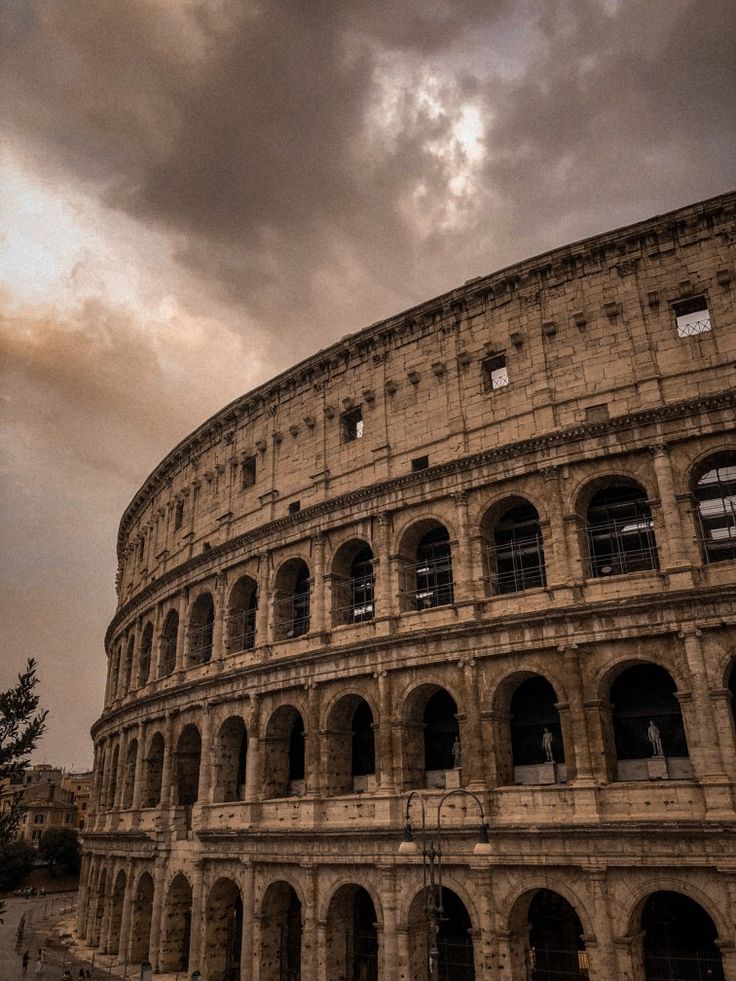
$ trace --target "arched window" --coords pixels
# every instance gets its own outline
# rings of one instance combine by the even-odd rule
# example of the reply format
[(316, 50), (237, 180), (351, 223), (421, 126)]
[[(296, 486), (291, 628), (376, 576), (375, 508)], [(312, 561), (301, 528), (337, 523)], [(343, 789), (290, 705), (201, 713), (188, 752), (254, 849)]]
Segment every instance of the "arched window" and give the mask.
[(207, 592), (198, 597), (192, 610), (189, 635), (190, 643), (190, 663), (195, 664), (202, 664), (210, 661), (212, 654), (213, 636), (215, 611), (212, 596)]
[(190, 724), (185, 726), (178, 740), (175, 759), (177, 800), (177, 805), (190, 806), (197, 802), (198, 798), (201, 757), (201, 739), (200, 734), (196, 726)]
[(731, 698), (731, 712), (734, 726), (736, 729), (736, 662), (734, 662), (729, 675), (728, 688)]
[(241, 578), (233, 589), (228, 614), (228, 638), (231, 651), (236, 652), (254, 649), (256, 641), (256, 618), (258, 603), (258, 594), (257, 585), (254, 580), (246, 576)]
[[(474, 981), (475, 976), (472, 924), (467, 908), (458, 895), (448, 888), (442, 886), (441, 890), (434, 889), (434, 898), (438, 908), (438, 931), (436, 940), (438, 952), (438, 977), (444, 981)], [(428, 978), (427, 963), (427, 893), (423, 891), (416, 895), (410, 906), (408, 920), (409, 933), (410, 977), (424, 981)]]
[(424, 712), (424, 751), (426, 771), (441, 771), (453, 769), (455, 765), (455, 752), (453, 748), (459, 739), (459, 727), (457, 717), (457, 706), (454, 699), (443, 689), (439, 689), (427, 702)]
[(711, 563), (736, 559), (736, 453), (726, 453), (711, 458), (706, 462), (704, 471), (695, 484), (694, 490), (700, 529), (700, 534), (705, 561)]
[(332, 898), (327, 912), (326, 933), (327, 962), (332, 969), (328, 977), (358, 979), (362, 981), (378, 981), (378, 939), (376, 925), (377, 917), (375, 907), (368, 892), (360, 886), (348, 884), (340, 887)]
[(220, 878), (210, 891), (205, 910), (205, 937), (204, 954), (205, 976), (209, 981), (238, 981), (240, 976), (243, 923), (243, 904), (238, 886), (230, 879)]
[(343, 546), (337, 553), (333, 567), (333, 620), (336, 625), (365, 622), (374, 619), (374, 588), (373, 553), (370, 547), (361, 542), (350, 542)]
[(187, 971), (189, 959), (190, 944), (192, 929), (192, 889), (186, 877), (179, 872), (172, 883), (167, 894), (162, 917), (162, 940), (159, 969), (163, 972)]
[(152, 737), (145, 762), (145, 779), (143, 791), (143, 807), (156, 807), (160, 804), (163, 772), (163, 765), (165, 749), (163, 735), (157, 732)]
[(532, 981), (575, 981), (589, 978), (588, 959), (583, 938), (583, 930), (579, 917), (571, 905), (558, 893), (542, 888), (535, 895), (531, 902), (528, 915), (529, 957)]
[(654, 569), (658, 568), (658, 559), (651, 515), (645, 491), (638, 486), (610, 486), (597, 491), (591, 499), (587, 513), (587, 533), (591, 577), (604, 577)]
[[(405, 556), (401, 565), (402, 587), (401, 607), (407, 610), (422, 610), (453, 603), (454, 599), (452, 560), (449, 533), (445, 527), (435, 522), (429, 522), (432, 526), (418, 541), (414, 550)], [(409, 535), (410, 540), (416, 540), (414, 535)]]
[(283, 705), (276, 709), (270, 717), (266, 730), (263, 775), (264, 782), (263, 797), (267, 799), (300, 794), (304, 792), (305, 761), (305, 744), (303, 719), (297, 709), (289, 705)]
[(160, 643), (159, 677), (164, 677), (172, 673), (176, 668), (177, 641), (179, 622), (178, 611), (170, 610), (165, 620)]
[(666, 670), (654, 664), (645, 664), (632, 667), (622, 672), (612, 685), (610, 697), (617, 766), (616, 777), (620, 780), (635, 780), (684, 778), (692, 775), (685, 732), (674, 681)]
[(126, 756), (123, 779), (123, 788), (122, 805), (123, 809), (130, 809), (133, 805), (133, 798), (136, 775), (136, 768), (138, 744), (137, 740), (133, 739), (128, 746)]
[(293, 639), (309, 632), (310, 622), (310, 592), (311, 582), (309, 568), (303, 560), (294, 558), (286, 562), (279, 571), (276, 580), (276, 634), (278, 639)]
[(131, 636), (128, 642), (124, 665), (124, 671), (122, 681), (123, 684), (122, 693), (123, 697), (130, 691), (131, 687), (134, 657), (134, 637)]
[(712, 981), (724, 981), (722, 957), (718, 944), (718, 935), (712, 919), (700, 905), (682, 894), (670, 891), (660, 891), (648, 896), (642, 911), (641, 924), (645, 981), (677, 981), (694, 978)]
[(150, 671), (153, 640), (153, 626), (149, 621), (144, 628), (141, 641), (141, 647), (139, 655), (139, 666), (137, 683), (139, 687), (144, 685), (148, 682)]
[(370, 779), (375, 773), (375, 750), (372, 712), (367, 702), (356, 694), (348, 694), (341, 698), (331, 711), (327, 726), (327, 756), (323, 764), (325, 772), (325, 793), (330, 796), (366, 791), (374, 789), (374, 781)]
[(556, 694), (553, 688), (545, 678), (536, 676), (523, 681), (518, 687), (511, 700), (511, 737), (514, 772), (514, 782), (520, 784), (562, 783), (566, 777), (564, 747)]
[(244, 721), (239, 717), (232, 717), (223, 723), (218, 735), (217, 744), (217, 756), (215, 790), (215, 802), (237, 801), (244, 799), (247, 761), (247, 735)]
[(542, 537), (537, 510), (530, 503), (524, 503), (507, 510), (489, 531), (490, 544), (487, 549), (488, 572), (491, 594), (504, 594), (517, 592), (546, 585), (545, 561)]
[(301, 903), (293, 887), (285, 882), (281, 881), (269, 884), (261, 908), (261, 958), (258, 978), (262, 981), (301, 981), (302, 937), (302, 908)]

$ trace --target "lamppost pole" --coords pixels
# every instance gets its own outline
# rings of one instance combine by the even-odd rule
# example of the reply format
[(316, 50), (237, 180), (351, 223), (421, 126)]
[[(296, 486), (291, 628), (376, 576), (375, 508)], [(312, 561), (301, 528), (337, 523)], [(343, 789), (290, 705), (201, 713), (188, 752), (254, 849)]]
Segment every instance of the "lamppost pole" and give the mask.
[[(481, 823), (478, 833), (478, 839), (474, 847), (474, 855), (490, 854), (489, 831), (480, 797), (470, 791), (459, 788), (443, 793), (438, 804), (436, 833), (433, 837), (427, 830), (425, 799), (419, 791), (411, 791), (407, 797), (404, 832), (399, 850), (401, 854), (414, 855), (421, 853), (423, 878), (424, 907), (428, 930), (428, 981), (439, 981), (439, 955), (438, 944), (439, 920), (443, 913), (442, 896), (442, 831), (441, 820), (442, 808), (446, 800), (454, 796), (471, 797), (479, 807)], [(410, 811), (412, 802), (417, 797), (421, 806), (421, 852), (414, 840), (414, 827), (411, 820)]]

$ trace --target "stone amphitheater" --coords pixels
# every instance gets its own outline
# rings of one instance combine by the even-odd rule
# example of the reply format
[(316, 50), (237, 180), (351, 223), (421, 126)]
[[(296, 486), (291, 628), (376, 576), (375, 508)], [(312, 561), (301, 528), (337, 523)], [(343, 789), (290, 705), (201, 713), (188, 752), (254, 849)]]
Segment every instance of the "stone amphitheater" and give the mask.
[(570, 245), (480, 278), (339, 341), (227, 406), (172, 450), (132, 499), (118, 529), (118, 607), (105, 639), (108, 669), (104, 710), (94, 726), (95, 786), (85, 845), (77, 927), (79, 941), (124, 967), (150, 961), (156, 973), (201, 972), (202, 981), (665, 981), (736, 980), (736, 426), (735, 194), (728, 194)]

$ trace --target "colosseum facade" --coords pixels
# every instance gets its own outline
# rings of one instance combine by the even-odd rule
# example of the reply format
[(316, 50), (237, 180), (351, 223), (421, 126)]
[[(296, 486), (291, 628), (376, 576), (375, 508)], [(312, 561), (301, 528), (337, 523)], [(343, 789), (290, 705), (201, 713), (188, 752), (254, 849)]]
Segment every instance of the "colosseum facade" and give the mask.
[(204, 981), (496, 981), (736, 979), (736, 609), (735, 193), (549, 252), (465, 285), (339, 341), (227, 406), (172, 450), (133, 498), (119, 526), (118, 608), (106, 635), (108, 674), (104, 711), (93, 727), (96, 784), (85, 844), (77, 929), (100, 963), (151, 963), (157, 972), (200, 971)]

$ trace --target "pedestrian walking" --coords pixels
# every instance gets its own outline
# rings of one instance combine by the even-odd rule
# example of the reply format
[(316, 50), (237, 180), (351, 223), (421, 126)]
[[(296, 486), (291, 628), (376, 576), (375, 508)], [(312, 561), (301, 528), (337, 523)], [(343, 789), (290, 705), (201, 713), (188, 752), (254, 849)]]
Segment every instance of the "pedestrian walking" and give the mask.
[(41, 950), (39, 949), (36, 961), (35, 974), (40, 976), (43, 972), (44, 968), (44, 962)]
[(22, 956), (22, 971), (23, 975), (26, 975), (30, 958), (29, 950), (26, 950)]

